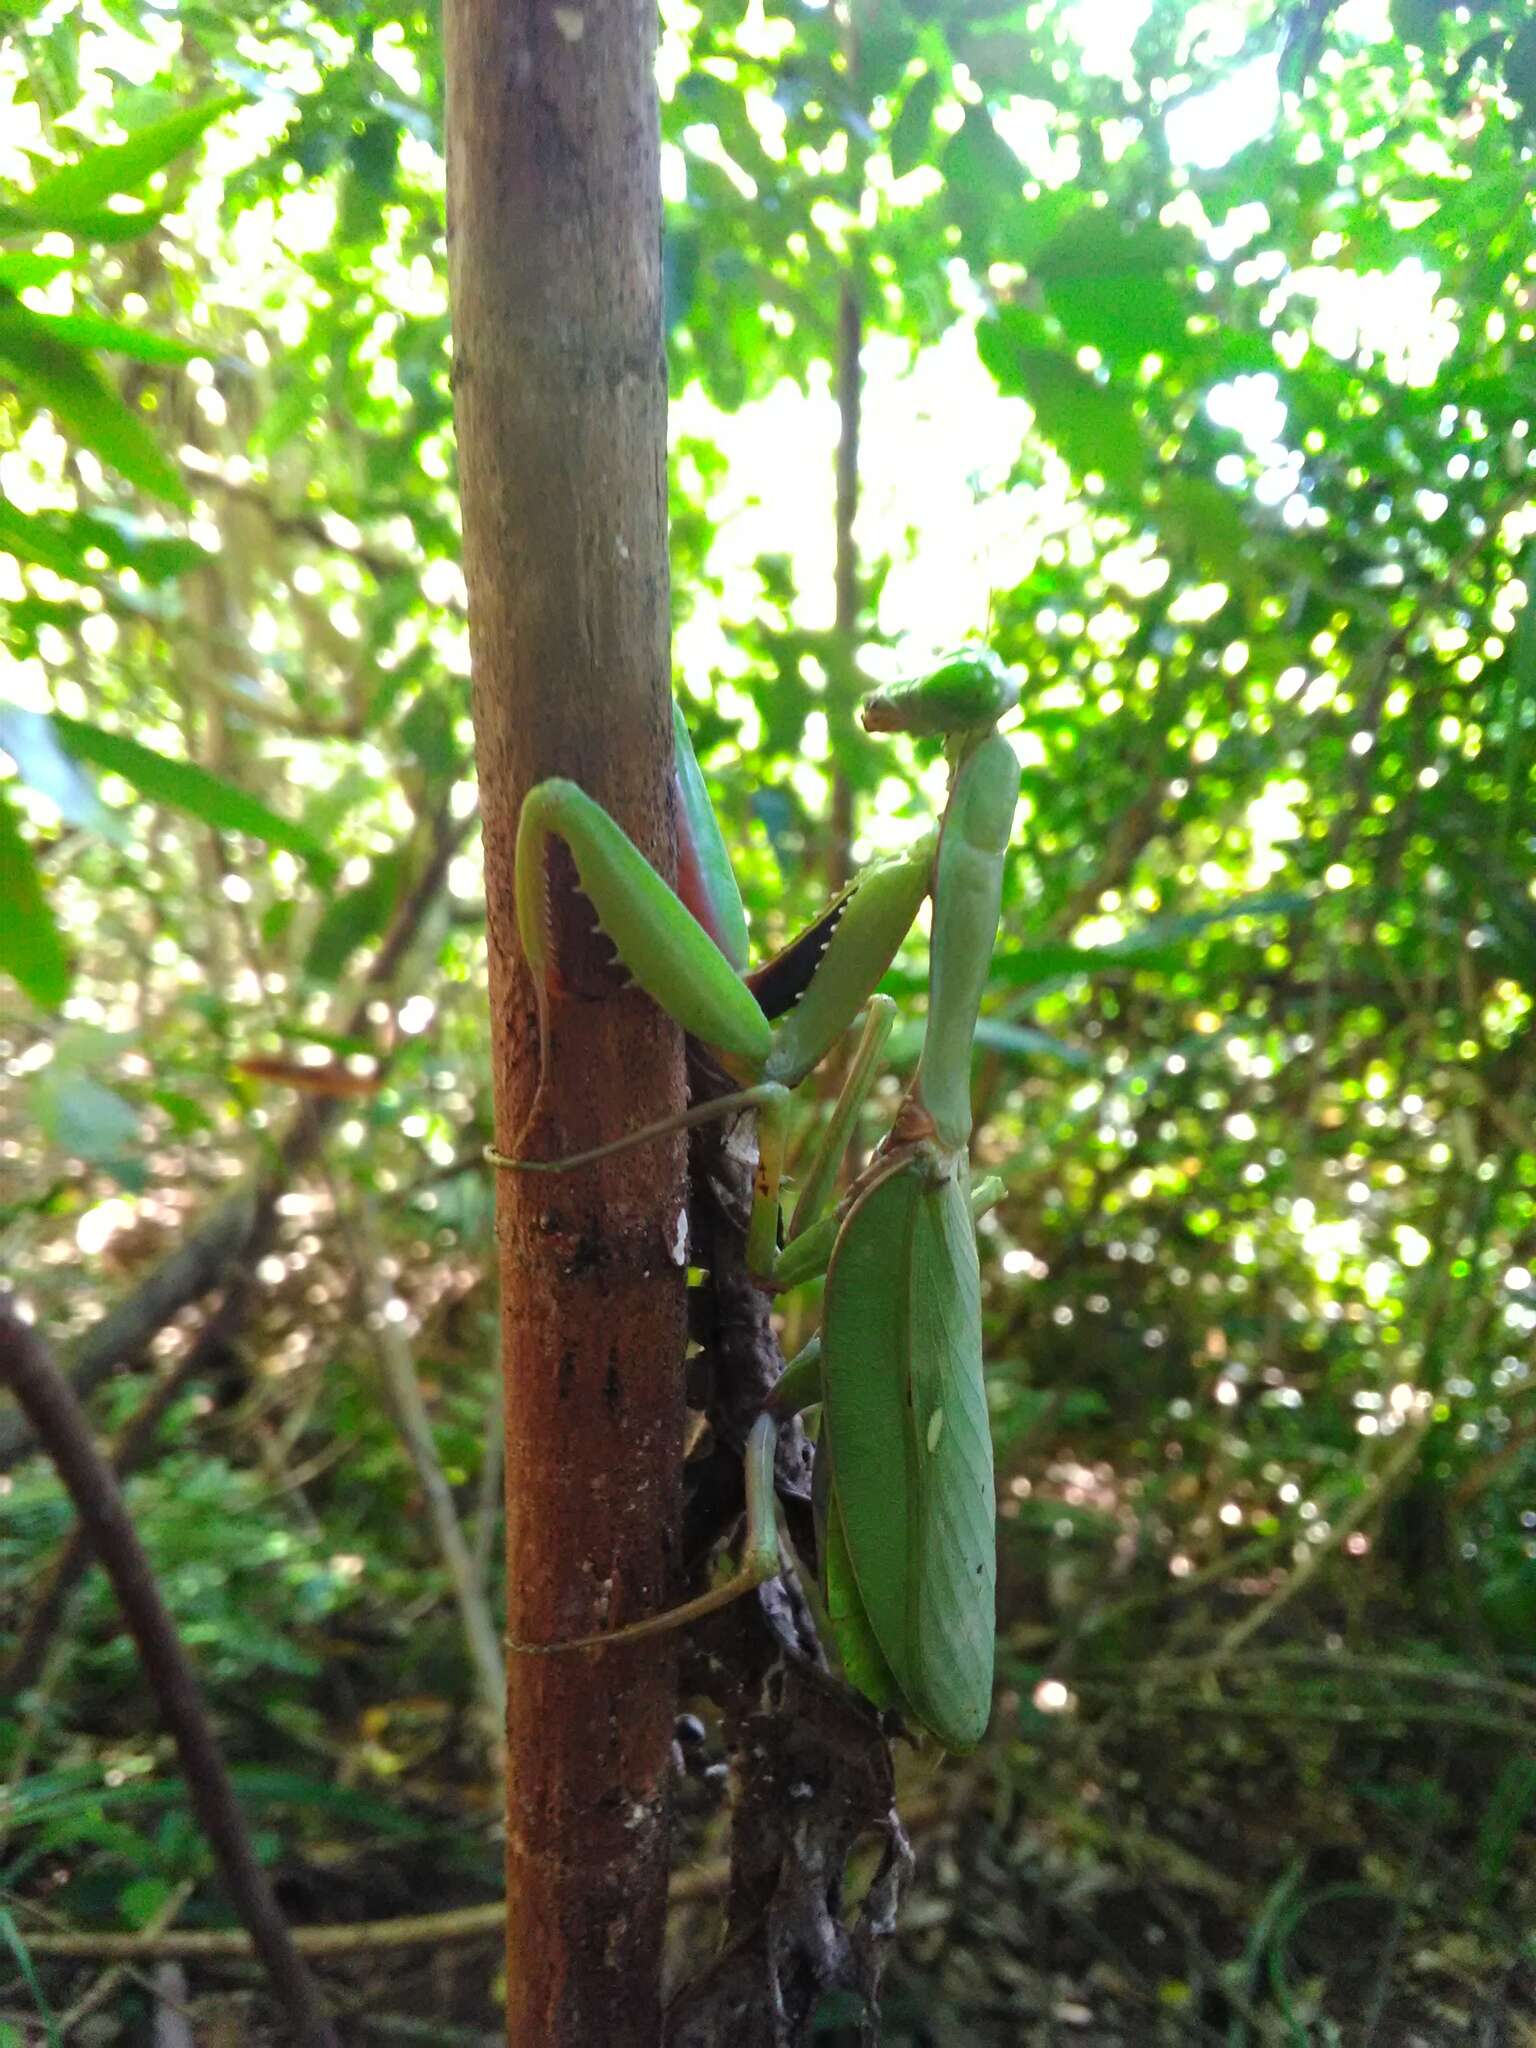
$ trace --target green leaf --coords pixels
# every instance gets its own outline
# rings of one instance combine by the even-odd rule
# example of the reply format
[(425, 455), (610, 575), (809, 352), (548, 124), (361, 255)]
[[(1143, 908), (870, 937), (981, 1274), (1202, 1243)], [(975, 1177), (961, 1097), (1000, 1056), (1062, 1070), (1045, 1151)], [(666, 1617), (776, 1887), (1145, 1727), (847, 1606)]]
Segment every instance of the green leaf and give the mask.
[(100, 801), (93, 783), (63, 747), (50, 717), (0, 701), (0, 750), (12, 757), (21, 781), (50, 800), (69, 824), (121, 839), (121, 821)]
[(983, 251), (991, 246), (997, 229), (1020, 204), (1024, 172), (1019, 158), (998, 133), (985, 109), (972, 107), (942, 153), (942, 169), (952, 212), (963, 233)]
[(1488, 1800), (1479, 1830), (1474, 1854), (1489, 1905), (1536, 1803), (1536, 1760), (1528, 1756), (1511, 1757), (1505, 1764)]
[(76, 256), (44, 255), (28, 251), (0, 251), (0, 285), (17, 292), (29, 288), (41, 288), (69, 269), (79, 260)]
[(59, 1151), (108, 1172), (128, 1187), (141, 1187), (145, 1182), (139, 1112), (120, 1095), (83, 1072), (55, 1064), (41, 1071), (33, 1086), (33, 1102), (36, 1121)]
[(1436, 53), (1440, 48), (1443, 34), (1442, 17), (1448, 9), (1448, 0), (1391, 0), (1389, 15), (1391, 25), (1403, 44)]
[(163, 755), (119, 734), (56, 713), (54, 722), (71, 754), (123, 778), (145, 799), (178, 809), (222, 831), (238, 832), (296, 854), (324, 873), (332, 872), (335, 863), (324, 847), (304, 828), (285, 819), (234, 785), (193, 764)]
[(177, 1136), (184, 1137), (215, 1130), (215, 1121), (201, 1103), (177, 1090), (156, 1088), (149, 1091), (149, 1100), (168, 1117)]
[(1536, 543), (1530, 543), (1523, 555), (1519, 572), (1526, 594), (1515, 632), (1511, 656), (1511, 674), (1517, 693), (1515, 701), (1536, 703)]
[(175, 1887), (162, 1879), (144, 1875), (128, 1883), (117, 1896), (118, 1913), (137, 1931), (147, 1927), (163, 1909), (175, 1893)]
[(309, 364), (300, 359), (291, 361), (277, 387), (273, 403), (252, 429), (249, 443), (254, 453), (270, 453), (301, 439), (321, 402), (322, 394)]
[[(35, 1827), (58, 1815), (119, 1808), (184, 1810), (188, 1802), (185, 1782), (178, 1777), (160, 1780), (130, 1778), (118, 1784), (104, 1784), (99, 1767), (38, 1774), (8, 1790), (8, 1818), (17, 1826)], [(384, 1800), (325, 1780), (261, 1766), (236, 1766), (230, 1773), (237, 1791), (256, 1811), (282, 1804), (334, 1814), (382, 1834), (423, 1839), (435, 1832), (424, 1820), (396, 1809)]]
[(73, 974), (66, 947), (47, 900), (31, 846), (22, 838), (15, 810), (0, 789), (0, 971), (10, 975), (33, 1001), (45, 1009), (58, 1009), (68, 993)]
[(1133, 490), (1141, 481), (1148, 453), (1131, 402), (1119, 392), (1101, 385), (1065, 356), (1033, 342), (1039, 323), (1021, 308), (1008, 307), (981, 323), (977, 331), (978, 352), (1004, 393), (1023, 396), (1035, 412), (1037, 428), (1079, 475), (1096, 472), (1121, 489)]
[(39, 338), (50, 339), (75, 350), (102, 349), (143, 361), (184, 363), (203, 353), (202, 347), (140, 329), (91, 313), (42, 314), (16, 303), (0, 305), (0, 352), (36, 346)]
[(939, 96), (939, 80), (933, 71), (926, 71), (910, 86), (887, 140), (893, 176), (902, 177), (918, 166), (926, 156), (931, 136), (933, 116)]
[(276, 948), (281, 945), (292, 926), (297, 907), (292, 898), (279, 898), (270, 903), (260, 919), (259, 930), (262, 942), (267, 947)]
[(49, 216), (52, 224), (64, 226), (114, 195), (138, 195), (148, 180), (190, 147), (216, 119), (246, 102), (246, 94), (233, 94), (183, 109), (129, 136), (123, 143), (92, 148), (76, 162), (45, 176), (29, 194), (13, 195), (30, 213)]
[(1536, 20), (1526, 20), (1518, 30), (1505, 56), (1504, 81), (1512, 97), (1518, 101), (1528, 118), (1536, 111)]
[(1149, 352), (1175, 356), (1187, 347), (1190, 298), (1170, 281), (1170, 272), (1193, 264), (1195, 247), (1187, 233), (1147, 222), (1126, 226), (1113, 206), (1079, 210), (1068, 226), (1040, 251), (1031, 269), (1052, 312), (1075, 344), (1093, 346), (1107, 357), (1137, 362)]
[(19, 388), (51, 411), (59, 426), (132, 483), (183, 506), (191, 501), (180, 477), (138, 418), (105, 379), (91, 359), (44, 335), (23, 344), (13, 335), (0, 337), (0, 364)]
[(115, 566), (132, 568), (143, 582), (156, 585), (195, 567), (205, 566), (210, 559), (207, 550), (186, 536), (161, 531), (124, 506), (98, 506), (78, 517), (77, 534), (83, 546), (101, 551)]
[(1045, 190), (1033, 199), (1009, 208), (992, 238), (996, 253), (1003, 260), (1032, 268), (1042, 249), (1059, 237), (1067, 223), (1081, 216), (1086, 209), (1086, 201), (1074, 187), (1064, 186), (1053, 190)]
[(1194, 559), (1204, 573), (1235, 588), (1249, 582), (1254, 566), (1249, 552), (1250, 538), (1241, 498), (1222, 485), (1185, 473), (1176, 473), (1160, 480), (1157, 524), (1169, 548)]
[(65, 232), (82, 241), (110, 244), (138, 238), (157, 226), (168, 210), (167, 206), (146, 207), (130, 210), (104, 209), (56, 218), (40, 213), (30, 206), (25, 195), (13, 195), (0, 200), (0, 233), (23, 233), (38, 235), (49, 232)]
[(51, 2008), (44, 1993), (29, 1951), (20, 1930), (9, 1910), (0, 1905), (0, 1940), (10, 1952), (46, 2030), (49, 2048), (62, 2048), (62, 2036)]
[(1310, 898), (1296, 891), (1250, 895), (1185, 916), (1155, 919), (1122, 938), (1102, 946), (1080, 947), (1064, 941), (1046, 941), (1014, 948), (994, 959), (991, 971), (994, 980), (1030, 988), (1082, 974), (1132, 967), (1159, 972), (1177, 971), (1188, 963), (1191, 942), (1204, 936), (1213, 927), (1241, 917), (1291, 917), (1310, 907)]
[(1528, 1658), (1536, 1641), (1536, 1567), (1530, 1559), (1522, 1559), (1487, 1581), (1479, 1596), (1483, 1621), (1497, 1646), (1512, 1655)]
[(304, 964), (306, 974), (322, 982), (335, 983), (355, 948), (379, 934), (398, 900), (402, 867), (401, 855), (395, 853), (375, 858), (369, 875), (363, 883), (331, 900), (311, 942)]
[(943, 172), (947, 185), (960, 189), (975, 200), (988, 202), (1015, 201), (1020, 197), (1024, 175), (1022, 164), (1013, 149), (998, 133), (988, 113), (983, 108), (969, 107), (961, 126), (950, 139), (943, 156)]
[(1094, 1063), (1083, 1050), (1039, 1029), (994, 1018), (982, 1018), (976, 1026), (974, 1041), (978, 1046), (1011, 1055), (1029, 1058), (1046, 1057), (1076, 1069), (1087, 1069)]
[(457, 773), (462, 764), (462, 753), (455, 735), (455, 721), (452, 707), (442, 691), (426, 690), (419, 694), (399, 725), (401, 738), (428, 776), (442, 781)]
[(20, 559), (37, 563), (64, 577), (78, 579), (82, 572), (84, 547), (60, 524), (19, 510), (0, 500), (0, 549)]

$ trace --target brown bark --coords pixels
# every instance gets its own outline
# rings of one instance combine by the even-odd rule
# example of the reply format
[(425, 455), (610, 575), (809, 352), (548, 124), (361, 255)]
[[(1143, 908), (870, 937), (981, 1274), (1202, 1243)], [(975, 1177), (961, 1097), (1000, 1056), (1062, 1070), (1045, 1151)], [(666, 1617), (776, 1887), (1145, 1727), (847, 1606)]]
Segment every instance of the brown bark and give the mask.
[(0, 1381), (14, 1393), (52, 1459), (84, 1529), (109, 1576), (165, 1724), (176, 1742), (191, 1802), (229, 1894), (287, 2014), (294, 2041), (302, 2048), (336, 2048), (336, 2037), (323, 2012), (314, 1982), (296, 1947), (254, 1851), (197, 1682), (130, 1519), (117, 1482), (93, 1440), (83, 1411), (35, 1330), (18, 1315), (9, 1297), (0, 1296)]
[[(544, 776), (568, 775), (605, 806), (664, 875), (674, 871), (668, 683), (664, 364), (661, 323), (659, 141), (652, 64), (656, 18), (647, 0), (535, 8), (530, 0), (453, 0), (444, 8), (454, 377), (485, 861), (497, 1133), (501, 1149), (549, 1158), (681, 1107), (681, 1037), (643, 997), (616, 993), (558, 863), (552, 932), (563, 981), (588, 992), (555, 1000), (540, 1114), (526, 1130), (540, 1064), (531, 985), (517, 942), (513, 888), (515, 829), (525, 791)], [(666, 1602), (676, 1536), (684, 1315), (681, 1143), (660, 1143), (560, 1178), (500, 1176), (498, 1198), (506, 1387), (508, 1631), (513, 1644), (554, 1640), (635, 1620)], [(674, 1644), (667, 1638), (603, 1652), (508, 1658), (508, 2041), (531, 2046), (656, 2043), (666, 1879), (667, 1779), (675, 1701)]]

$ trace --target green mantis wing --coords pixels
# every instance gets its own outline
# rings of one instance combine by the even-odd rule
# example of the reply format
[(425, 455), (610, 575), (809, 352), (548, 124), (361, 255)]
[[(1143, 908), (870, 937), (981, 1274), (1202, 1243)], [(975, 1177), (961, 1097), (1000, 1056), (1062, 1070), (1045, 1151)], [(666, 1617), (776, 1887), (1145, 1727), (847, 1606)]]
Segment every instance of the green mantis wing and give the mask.
[(903, 1703), (901, 1690), (875, 1636), (862, 1601), (848, 1552), (841, 1516), (835, 1506), (834, 1462), (825, 1427), (818, 1444), (813, 1476), (813, 1497), (821, 1558), (822, 1593), (828, 1620), (845, 1679), (880, 1709), (899, 1708)]
[(855, 1663), (868, 1661), (861, 1627), (866, 1626), (908, 1711), (947, 1747), (964, 1752), (980, 1741), (990, 1713), (995, 1633), (995, 1503), (991, 1444), (982, 1371), (979, 1274), (965, 1163), (920, 1145), (869, 1185), (847, 1216), (829, 1272), (823, 1327), (823, 1454), (831, 1459), (827, 1510), (828, 1598), (835, 1620), (841, 1606)]

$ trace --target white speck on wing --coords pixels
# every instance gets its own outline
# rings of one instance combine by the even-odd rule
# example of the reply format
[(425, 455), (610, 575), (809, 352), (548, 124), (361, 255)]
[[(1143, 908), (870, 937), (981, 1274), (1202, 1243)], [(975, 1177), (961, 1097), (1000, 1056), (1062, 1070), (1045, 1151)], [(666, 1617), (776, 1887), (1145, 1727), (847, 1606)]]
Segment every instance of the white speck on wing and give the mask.
[(561, 6), (553, 8), (553, 17), (557, 28), (566, 41), (573, 44), (581, 40), (585, 30), (585, 16), (580, 10)]
[(945, 1412), (941, 1407), (935, 1409), (930, 1418), (926, 1434), (927, 1448), (930, 1455), (936, 1451), (943, 1430), (945, 1419)]

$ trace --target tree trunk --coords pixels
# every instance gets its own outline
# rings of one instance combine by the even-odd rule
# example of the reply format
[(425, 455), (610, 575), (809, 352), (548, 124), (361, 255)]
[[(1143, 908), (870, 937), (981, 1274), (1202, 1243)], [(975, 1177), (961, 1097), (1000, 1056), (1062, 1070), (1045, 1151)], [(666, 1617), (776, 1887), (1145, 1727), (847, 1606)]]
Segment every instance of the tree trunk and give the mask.
[[(532, 986), (516, 940), (513, 882), (516, 819), (529, 786), (554, 773), (574, 779), (611, 813), (665, 876), (676, 864), (671, 803), (658, 119), (652, 70), (656, 15), (646, 0), (534, 7), (531, 0), (448, 0), (445, 10), (449, 210), (455, 397), (485, 858), (495, 1100), (499, 1147), (546, 1159), (601, 1140), (682, 1106), (681, 1035), (640, 995), (621, 992), (562, 862), (555, 863), (554, 941), (563, 993), (554, 998), (546, 1084), (530, 1128), (539, 1064)], [(564, 1177), (499, 1175), (498, 1197), (507, 1429), (508, 1573), (508, 2040), (528, 2048), (656, 2043), (666, 1875), (667, 1781), (675, 1703), (673, 1638), (598, 1652), (525, 1656), (514, 1647), (617, 1626), (665, 1604), (677, 1533), (684, 1319), (682, 1145), (657, 1143)]]

